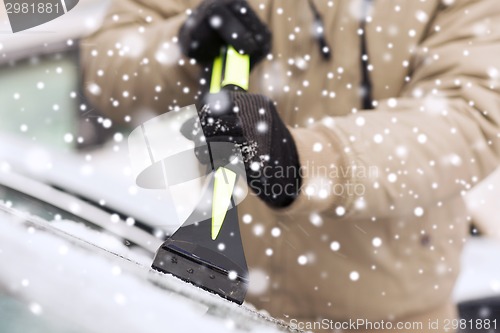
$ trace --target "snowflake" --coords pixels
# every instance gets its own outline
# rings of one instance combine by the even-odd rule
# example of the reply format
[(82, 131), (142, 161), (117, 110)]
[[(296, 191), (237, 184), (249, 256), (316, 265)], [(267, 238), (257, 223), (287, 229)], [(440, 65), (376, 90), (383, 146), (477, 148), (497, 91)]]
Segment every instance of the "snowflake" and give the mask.
[(254, 231), (255, 236), (259, 237), (263, 235), (264, 231), (264, 227), (260, 224), (256, 224), (253, 228), (253, 233)]
[(359, 276), (360, 277), (358, 272), (356, 271), (352, 271), (349, 275), (350, 280), (355, 281), (359, 280)]
[(271, 233), (272, 236), (276, 238), (280, 236), (281, 234), (281, 229), (277, 227), (273, 227), (275, 228), (272, 228)]
[(253, 220), (252, 215), (248, 214), (244, 214), (242, 217), (242, 219), (243, 223), (248, 224), (250, 224), (252, 221)]
[(311, 223), (312, 224), (317, 227), (321, 226), (323, 223), (323, 221), (320, 215), (316, 213), (311, 213), (309, 219)]
[(334, 242), (331, 242), (330, 247), (331, 250), (335, 252), (339, 250), (340, 248), (340, 243), (336, 241), (332, 241)]
[(67, 143), (69, 143), (73, 142), (74, 138), (72, 134), (70, 133), (66, 133), (64, 136), (64, 141)]
[(372, 239), (372, 245), (375, 247), (380, 247), (382, 244), (382, 240), (378, 237), (376, 237)]
[(300, 266), (301, 265), (305, 265), (308, 263), (308, 259), (307, 256), (303, 255), (300, 255), (297, 260)]
[(37, 316), (42, 314), (43, 310), (41, 306), (37, 303), (31, 303), (29, 306), (30, 311)]
[(424, 215), (424, 209), (421, 207), (416, 207), (414, 210), (414, 212), (415, 216), (420, 217)]

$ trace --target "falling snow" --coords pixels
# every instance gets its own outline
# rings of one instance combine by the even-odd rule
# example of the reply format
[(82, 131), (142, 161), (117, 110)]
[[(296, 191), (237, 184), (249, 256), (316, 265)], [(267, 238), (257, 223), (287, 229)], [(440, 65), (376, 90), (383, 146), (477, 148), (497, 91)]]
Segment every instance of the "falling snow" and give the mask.
[(414, 212), (415, 216), (420, 217), (424, 215), (424, 209), (422, 207), (418, 207), (414, 209)]
[(308, 259), (307, 256), (303, 255), (301, 255), (297, 258), (297, 263), (298, 261), (299, 265), (305, 265), (308, 263)]
[[(360, 242), (369, 249), (371, 255), (380, 257), (386, 248), (407, 240), (406, 229), (394, 231), (407, 220), (425, 221), (437, 207), (445, 207), (452, 188), (460, 187), (463, 195), (486, 177), (481, 166), (496, 167), (496, 155), (480, 156), (494, 152), (500, 134), (494, 127), (494, 108), (473, 94), (489, 87), (488, 95), (492, 98), (500, 83), (500, 65), (471, 63), (471, 70), (480, 69), (471, 75), (459, 68), (460, 62), (468, 63), (480, 56), (475, 43), (460, 44), (464, 39), (456, 38), (456, 60), (449, 63), (441, 46), (425, 42), (424, 30), (441, 41), (450, 29), (431, 12), (416, 4), (408, 15), (408, 4), (400, 1), (385, 9), (405, 25), (372, 17), (372, 6), (363, 7), (364, 0), (352, 0), (346, 7), (347, 20), (354, 19), (356, 25), (333, 24), (326, 29), (317, 23), (308, 28), (288, 8), (259, 3), (256, 10), (283, 23), (283, 48), (265, 55), (257, 88), (251, 88), (272, 98), (280, 112), (287, 115), (290, 127), (311, 126), (311, 138), (305, 148), (297, 141), (298, 146), (322, 161), (331, 157), (329, 168), (338, 167), (339, 161), (352, 161), (377, 168), (377, 175), (320, 177), (321, 186), (316, 186), (315, 179), (306, 179), (303, 193), (314, 207), (300, 212), (303, 220), (295, 219), (293, 224), (286, 223), (287, 215), (278, 224), (244, 212), (240, 221), (260, 240), (272, 240), (258, 250), (267, 262), (279, 258), (281, 241), (287, 245), (293, 265), (304, 270), (314, 266), (315, 254), (287, 240), (297, 226), (310, 244), (321, 246), (335, 260), (349, 253), (351, 245), (332, 223), (348, 223), (351, 216), (378, 227), (376, 232), (360, 223), (355, 232), (362, 236)], [(104, 100), (115, 114), (95, 116), (92, 103), (80, 102), (81, 94), (74, 86), (64, 91), (65, 98), (77, 103), (78, 116), (96, 120), (100, 130), (107, 130), (114, 153), (118, 153), (126, 142), (127, 131), (120, 126), (139, 123), (153, 111), (146, 108), (144, 116), (126, 107), (142, 99), (136, 85), (147, 87), (147, 93), (166, 110), (178, 110), (185, 101), (198, 102), (201, 98), (200, 87), (175, 77), (174, 66), (184, 71), (197, 67), (197, 61), (182, 56), (177, 37), (168, 37), (169, 28), (161, 30), (161, 41), (151, 47), (148, 33), (161, 21), (153, 14), (146, 10), (130, 31), (102, 47), (92, 44), (87, 56), (100, 63), (89, 72), (82, 87), (87, 97)], [(358, 65), (354, 71), (342, 49), (333, 44), (334, 61), (322, 63), (323, 72), (312, 75), (321, 48), (303, 48), (317, 41), (306, 38), (341, 36), (351, 33), (355, 38), (378, 36), (380, 51), (354, 55), (364, 65), (372, 78), (384, 76), (386, 81), (374, 84), (373, 105), (377, 112), (362, 110), (360, 96), (367, 93), (359, 86)], [(250, 295), (264, 295), (275, 286), (270, 273), (258, 267), (250, 271)], [(362, 267), (353, 266), (338, 277), (362, 284), (370, 280), (368, 274), (382, 272), (383, 265), (370, 263)], [(26, 159), (27, 169), (35, 174), (41, 174), (55, 165), (48, 153), (33, 150)], [(257, 142), (240, 146), (250, 170), (258, 173), (270, 159), (268, 155), (259, 156)], [(14, 88), (5, 92), (5, 96), (20, 114), (29, 112), (27, 105), (32, 96), (24, 90)], [(466, 27), (467, 36), (474, 35), (487, 42), (494, 39), (493, 22), (487, 20)], [(74, 128), (56, 134), (58, 143), (68, 149), (84, 142), (88, 139)], [(105, 297), (122, 311), (131, 306), (134, 296), (126, 290), (114, 290)], [(468, 133), (461, 133), (467, 125), (461, 118), (487, 122), (488, 128), (477, 127), (478, 138), (466, 152)], [(41, 140), (36, 124), (23, 120), (13, 125), (15, 132), (34, 141)], [(65, 100), (51, 100), (48, 108), (52, 116), (42, 120), (47, 124), (70, 111)], [(45, 95), (54, 86), (50, 78), (39, 76), (29, 82), (29, 89)], [(53, 310), (40, 300), (28, 299), (26, 307), (33, 315), (42, 317)], [(449, 262), (417, 268), (415, 274), (426, 276), (430, 271), (439, 276), (448, 274), (449, 267)], [(331, 196), (331, 189), (334, 185), (345, 190), (354, 183), (363, 187), (363, 194)], [(87, 154), (78, 169), (80, 177), (89, 177), (95, 170), (92, 154)], [(130, 228), (136, 225), (135, 218), (111, 214), (108, 222), (114, 224), (125, 222)], [(390, 234), (384, 234), (384, 217), (399, 214), (405, 218), (390, 225)], [(75, 250), (71, 246), (56, 244), (55, 251), (60, 257), (71, 257)], [(25, 289), (33, 288), (37, 281), (29, 275), (16, 278), (17, 283)], [(258, 121), (252, 129), (261, 134), (273, 131), (270, 122)], [(439, 72), (439, 63), (452, 64), (462, 76)], [(414, 236), (424, 242), (431, 233), (421, 222)], [(221, 16), (213, 15), (208, 20), (209, 26), (218, 29), (226, 23)], [(69, 72), (66, 66), (51, 67), (50, 73), (60, 79)], [(106, 81), (110, 76), (124, 87), (110, 93)], [(489, 290), (500, 294), (500, 281), (496, 278), (487, 282)], [(122, 194), (140, 197), (141, 193), (137, 186), (129, 185)], [(114, 14), (109, 19), (118, 25), (125, 24), (129, 16)], [(119, 265), (108, 269), (116, 279), (126, 274)], [(76, 215), (82, 213), (82, 207), (75, 201), (67, 208)], [(337, 9), (338, 3), (329, 1), (322, 4), (322, 10)], [(208, 90), (209, 79), (195, 77), (194, 81)], [(100, 206), (111, 209), (113, 202), (108, 198), (98, 200)], [(122, 66), (119, 71), (112, 65), (121, 61), (138, 66)], [(65, 38), (62, 42), (69, 46), (76, 45), (78, 40)], [(115, 172), (130, 175), (131, 170), (121, 166)], [(144, 79), (143, 73), (152, 73), (157, 77), (150, 81)], [(408, 247), (404, 253), (416, 257), (416, 249)], [(191, 7), (180, 11), (191, 17), (195, 12)], [(445, 6), (454, 6), (455, 0), (440, 0)], [(217, 243), (218, 251), (228, 251), (225, 243)], [(159, 237), (165, 236), (164, 230), (154, 229), (153, 233)], [(342, 146), (337, 151), (326, 136)], [(485, 198), (474, 203), (481, 211)], [(236, 32), (227, 32), (234, 39), (242, 39)], [(435, 290), (444, 289), (442, 283), (430, 286)], [(248, 16), (248, 8), (242, 7), (239, 14)], [(237, 279), (237, 272), (231, 271), (228, 278)], [(2, 163), (0, 170), (11, 169), (10, 165)], [(431, 201), (421, 189), (432, 192)], [(266, 116), (266, 109), (259, 109), (259, 116)], [(222, 329), (236, 325), (229, 320)], [(329, 117), (323, 118), (321, 112), (328, 109)], [(176, 96), (164, 103), (173, 90)], [(96, 25), (95, 21), (87, 19), (86, 25)], [(219, 122), (209, 123), (225, 130)], [(435, 223), (432, 231), (444, 227)], [(368, 23), (363, 28), (357, 25), (361, 21)], [(465, 9), (463, 16), (475, 14)], [(420, 116), (421, 125), (412, 124)], [(0, 43), (1, 52), (9, 45)], [(451, 232), (456, 225), (445, 226)], [(293, 54), (286, 54), (286, 49), (293, 49)], [(417, 67), (425, 63), (423, 72)], [(442, 244), (455, 241), (446, 239)], [(400, 268), (405, 264), (393, 263)], [(32, 59), (34, 65), (41, 60)], [(54, 220), (62, 221), (58, 214)], [(443, 142), (448, 142), (441, 152)], [(39, 232), (32, 228), (30, 234)], [(476, 221), (474, 215), (467, 218)]]
[(331, 250), (336, 252), (337, 251), (340, 249), (340, 243), (336, 241), (332, 241), (334, 242), (331, 242), (330, 246)]
[(382, 240), (378, 237), (376, 237), (372, 239), (372, 245), (375, 247), (380, 247), (382, 244)]
[(358, 272), (356, 271), (352, 271), (349, 275), (350, 280), (355, 281), (359, 280), (360, 276)]

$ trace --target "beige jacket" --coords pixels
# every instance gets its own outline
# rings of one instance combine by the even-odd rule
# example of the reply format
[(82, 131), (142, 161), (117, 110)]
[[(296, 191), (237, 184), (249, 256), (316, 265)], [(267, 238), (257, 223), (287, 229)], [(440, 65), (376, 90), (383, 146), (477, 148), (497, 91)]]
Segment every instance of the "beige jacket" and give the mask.
[[(468, 218), (462, 198), (463, 193), (498, 167), (500, 152), (500, 7), (496, 1), (374, 0), (370, 6), (365, 31), (359, 31), (363, 5), (361, 0), (314, 1), (324, 18), (326, 39), (332, 48), (332, 60), (324, 61), (312, 33), (313, 16), (306, 0), (248, 0), (273, 32), (273, 53), (252, 71), (250, 92), (267, 94), (276, 101), (282, 118), (292, 129), (303, 167), (304, 187), (292, 206), (275, 212), (251, 195), (240, 208), (244, 243), (251, 274), (250, 302), (280, 318), (309, 320), (320, 318), (343, 320), (350, 318), (381, 320), (432, 316), (446, 308), (459, 270), (459, 257), (467, 232)], [(166, 112), (174, 107), (192, 104), (199, 89), (199, 67), (181, 56), (176, 43), (176, 34), (189, 9), (200, 1), (172, 0), (114, 0), (101, 30), (82, 42), (82, 58), (88, 97), (111, 118), (119, 121), (129, 114), (137, 124), (145, 119), (143, 111)], [(360, 33), (365, 34), (375, 110), (363, 110), (360, 96), (361, 68)], [(443, 317), (455, 315), (449, 311)]]

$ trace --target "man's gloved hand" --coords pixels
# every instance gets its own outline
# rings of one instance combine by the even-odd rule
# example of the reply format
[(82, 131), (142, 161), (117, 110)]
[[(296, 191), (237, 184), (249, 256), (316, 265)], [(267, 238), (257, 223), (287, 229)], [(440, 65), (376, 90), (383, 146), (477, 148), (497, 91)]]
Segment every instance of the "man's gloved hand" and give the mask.
[[(219, 93), (206, 95), (204, 104), (199, 113), (202, 129), (207, 142), (232, 142), (240, 146), (244, 161), (249, 186), (260, 198), (270, 205), (276, 207), (284, 207), (292, 203), (298, 193), (301, 183), (299, 172), (300, 165), (295, 143), (288, 129), (279, 116), (273, 103), (270, 99), (262, 95), (233, 91), (223, 91)], [(209, 158), (206, 151), (197, 150), (196, 154), (202, 163), (209, 164)], [(196, 129), (186, 129), (190, 127), (183, 126), (186, 132), (196, 133)]]
[(237, 50), (249, 55), (251, 60), (251, 65), (255, 64), (268, 54), (271, 48), (271, 31), (262, 23), (257, 15), (245, 0), (204, 0), (193, 12), (179, 30), (179, 41), (182, 52), (187, 56), (194, 59), (203, 64), (208, 64), (219, 54), (222, 46), (231, 45)]

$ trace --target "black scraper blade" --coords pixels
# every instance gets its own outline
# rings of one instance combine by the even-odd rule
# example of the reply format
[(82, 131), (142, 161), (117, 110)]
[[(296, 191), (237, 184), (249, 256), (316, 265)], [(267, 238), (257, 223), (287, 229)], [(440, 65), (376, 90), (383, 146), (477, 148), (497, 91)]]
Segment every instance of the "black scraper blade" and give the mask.
[[(228, 210), (217, 238), (213, 240), (211, 236), (212, 221), (210, 212), (206, 212), (201, 209), (196, 209), (182, 226), (170, 237), (166, 240), (158, 250), (152, 265), (152, 268), (162, 272), (171, 274), (181, 279), (239, 304), (243, 303), (248, 287), (248, 271), (239, 229), (237, 207), (233, 205)], [(211, 197), (211, 191), (207, 191), (200, 202), (207, 202)]]

